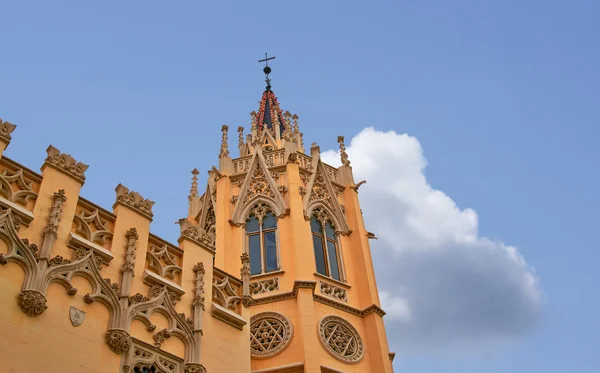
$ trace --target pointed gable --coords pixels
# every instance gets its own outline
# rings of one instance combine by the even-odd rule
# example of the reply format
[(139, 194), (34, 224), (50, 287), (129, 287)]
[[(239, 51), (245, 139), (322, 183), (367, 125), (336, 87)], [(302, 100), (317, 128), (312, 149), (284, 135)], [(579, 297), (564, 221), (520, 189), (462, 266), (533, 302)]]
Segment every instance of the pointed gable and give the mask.
[(216, 221), (214, 203), (212, 196), (211, 189), (209, 185), (207, 184), (206, 190), (202, 198), (201, 206), (202, 206), (197, 220), (199, 225), (205, 232), (210, 233), (215, 231), (215, 227)]
[(317, 207), (323, 207), (327, 212), (335, 225), (337, 230), (343, 233), (349, 233), (349, 228), (342, 209), (336, 197), (336, 193), (331, 183), (329, 176), (325, 169), (323, 162), (319, 159), (308, 184), (307, 189), (307, 193), (304, 197), (304, 209), (306, 219), (310, 218), (313, 210)]
[(236, 224), (244, 224), (249, 210), (258, 202), (263, 202), (270, 206), (276, 216), (282, 216), (286, 214), (288, 209), (284, 198), (278, 190), (277, 185), (270, 173), (266, 164), (263, 154), (259, 151), (255, 151), (253, 156), (239, 196), (233, 212), (232, 221)]

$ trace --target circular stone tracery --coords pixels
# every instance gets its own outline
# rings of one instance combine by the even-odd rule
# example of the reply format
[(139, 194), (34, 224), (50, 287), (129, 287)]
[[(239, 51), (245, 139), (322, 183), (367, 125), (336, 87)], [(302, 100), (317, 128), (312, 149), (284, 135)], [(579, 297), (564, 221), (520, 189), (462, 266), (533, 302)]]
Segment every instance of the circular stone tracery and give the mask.
[(265, 312), (252, 316), (250, 326), (250, 342), (251, 356), (254, 358), (268, 358), (276, 355), (285, 349), (291, 340), (293, 330), (292, 325), (288, 319), (280, 313), (274, 312)]
[(335, 316), (327, 316), (322, 318), (318, 325), (320, 340), (323, 346), (332, 356), (341, 361), (347, 363), (356, 363), (362, 359), (364, 352), (363, 344), (359, 334), (351, 324), (342, 318)]

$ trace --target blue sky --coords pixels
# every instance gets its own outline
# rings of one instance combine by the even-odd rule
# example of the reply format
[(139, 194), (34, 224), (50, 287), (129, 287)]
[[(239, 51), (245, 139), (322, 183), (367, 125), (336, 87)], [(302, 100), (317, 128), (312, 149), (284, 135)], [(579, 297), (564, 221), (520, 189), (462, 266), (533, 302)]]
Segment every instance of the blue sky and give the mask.
[[(434, 343), (414, 350), (393, 348), (397, 353), (396, 372), (533, 372), (597, 371), (600, 330), (597, 263), (600, 258), (597, 230), (599, 140), (600, 32), (600, 4), (595, 1), (506, 1), (286, 2), (64, 2), (0, 2), (3, 23), (0, 33), (0, 117), (18, 125), (6, 155), (35, 170), (40, 169), (49, 143), (90, 165), (82, 195), (108, 208), (114, 203), (114, 187), (120, 182), (156, 202), (153, 232), (175, 242), (179, 228), (172, 223), (186, 214), (191, 169), (207, 170), (217, 162), (221, 124), (249, 126), (249, 111), (256, 110), (265, 84), (258, 60), (267, 52), (278, 57), (272, 64), (273, 88), (284, 110), (297, 112), (307, 145), (315, 140), (323, 150), (336, 148), (336, 135), (345, 135), (348, 142), (366, 127), (409, 135), (417, 139), (428, 165), (424, 172), (428, 185), (450, 197), (462, 211), (469, 208), (477, 212), (478, 236), (516, 247), (538, 279), (545, 299), (535, 320), (506, 338), (487, 338), (485, 322), (464, 326), (480, 328), (461, 351)], [(449, 345), (460, 345), (461, 336), (449, 337)]]

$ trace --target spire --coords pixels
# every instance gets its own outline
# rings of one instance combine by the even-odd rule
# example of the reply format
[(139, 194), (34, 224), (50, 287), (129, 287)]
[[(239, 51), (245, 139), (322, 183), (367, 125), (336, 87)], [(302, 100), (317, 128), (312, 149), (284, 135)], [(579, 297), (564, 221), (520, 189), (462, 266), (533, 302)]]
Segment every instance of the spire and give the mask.
[(337, 141), (339, 143), (340, 149), (340, 153), (341, 161), (344, 166), (350, 166), (350, 161), (349, 161), (344, 142), (344, 137), (342, 136), (338, 136)]
[(271, 90), (271, 82), (269, 75), (272, 71), (271, 67), (268, 66), (268, 61), (276, 58), (274, 57), (269, 57), (265, 52), (265, 58), (257, 62), (265, 62), (265, 66), (263, 70), (265, 74), (266, 88), (261, 99), (258, 113), (256, 118), (257, 120), (257, 129), (259, 133), (265, 128), (273, 130), (279, 124), (279, 133), (282, 134), (285, 129), (285, 123), (284, 118), (276, 97)]

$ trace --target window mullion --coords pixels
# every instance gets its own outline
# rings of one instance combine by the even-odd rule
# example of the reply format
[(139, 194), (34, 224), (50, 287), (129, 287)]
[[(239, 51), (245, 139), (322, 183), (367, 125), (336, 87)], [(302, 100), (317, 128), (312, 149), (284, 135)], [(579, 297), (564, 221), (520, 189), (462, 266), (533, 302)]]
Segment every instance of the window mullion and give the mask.
[(322, 234), (323, 234), (322, 238), (323, 246), (325, 261), (326, 266), (327, 276), (331, 276), (331, 271), (329, 257), (328, 253), (327, 238), (325, 228), (323, 228)]
[(261, 273), (265, 273), (266, 266), (265, 263), (265, 253), (263, 232), (262, 225), (262, 221), (263, 220), (259, 221), (259, 233), (260, 251), (261, 259), (260, 257), (261, 263)]

